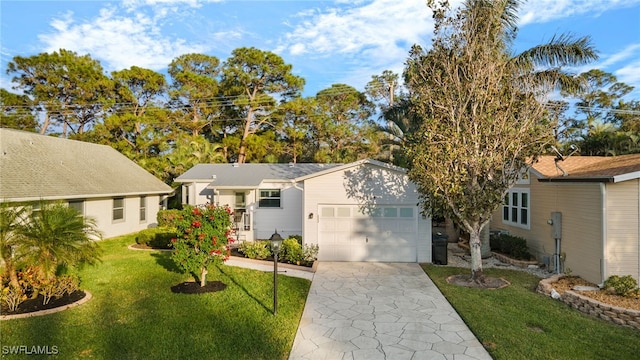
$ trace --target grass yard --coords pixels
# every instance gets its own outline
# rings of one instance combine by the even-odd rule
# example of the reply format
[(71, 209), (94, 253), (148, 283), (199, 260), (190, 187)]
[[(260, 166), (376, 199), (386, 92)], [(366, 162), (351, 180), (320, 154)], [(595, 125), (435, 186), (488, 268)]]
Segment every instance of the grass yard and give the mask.
[(103, 249), (102, 263), (81, 270), (81, 288), (92, 293), (93, 297), (88, 303), (72, 309), (49, 315), (24, 319), (0, 321), (0, 342), (1, 346), (57, 346), (60, 358), (127, 359), (286, 359), (291, 349), (310, 285), (308, 280), (283, 276), (278, 277), (278, 316), (272, 316), (273, 296), (273, 274), (228, 266), (210, 269), (207, 281), (219, 280), (228, 285), (224, 291), (205, 294), (173, 294), (169, 287), (190, 279), (189, 275), (180, 273), (171, 260), (169, 252), (128, 250), (127, 245), (134, 243), (134, 236), (124, 236), (100, 242)]
[(640, 331), (621, 327), (596, 319), (590, 318), (560, 302), (533, 291), (540, 279), (524, 272), (498, 269), (484, 269), (487, 276), (506, 278), (512, 285), (498, 290), (483, 290), (460, 287), (446, 283), (446, 276), (469, 273), (469, 269), (423, 265), (425, 270), (474, 333), (488, 350), (494, 359), (638, 359), (640, 355)]

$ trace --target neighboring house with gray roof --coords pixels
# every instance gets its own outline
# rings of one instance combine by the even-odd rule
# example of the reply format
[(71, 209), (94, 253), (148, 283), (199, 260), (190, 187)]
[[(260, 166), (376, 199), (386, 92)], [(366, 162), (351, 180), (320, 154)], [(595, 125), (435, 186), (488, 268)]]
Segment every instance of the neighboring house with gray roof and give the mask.
[(66, 202), (85, 215), (96, 219), (98, 227), (105, 238), (134, 232), (146, 228), (156, 226), (156, 217), (158, 210), (165, 206), (167, 197), (172, 193), (172, 189), (167, 185), (114, 149), (108, 146), (65, 139), (10, 129), (0, 129), (0, 201), (5, 202), (20, 203), (58, 200)]
[(549, 264), (552, 269), (562, 257), (564, 264), (560, 263), (559, 270), (570, 272), (598, 285), (612, 275), (631, 275), (640, 282), (640, 153), (611, 157), (573, 156), (557, 162), (554, 156), (543, 156), (535, 163), (526, 176), (511, 189), (502, 208), (495, 213), (491, 225), (491, 230), (502, 230), (527, 239), (528, 246), (539, 261)]
[(250, 241), (269, 238), (276, 230), (285, 237), (292, 235), (302, 235), (304, 244), (319, 244), (319, 259), (325, 261), (364, 261), (431, 262), (431, 219), (421, 214), (418, 193), (403, 169), (373, 160), (362, 160), (347, 164), (198, 164), (174, 180), (182, 185), (182, 199), (185, 204), (197, 205), (211, 203), (230, 206), (234, 212), (237, 238), (241, 241)]

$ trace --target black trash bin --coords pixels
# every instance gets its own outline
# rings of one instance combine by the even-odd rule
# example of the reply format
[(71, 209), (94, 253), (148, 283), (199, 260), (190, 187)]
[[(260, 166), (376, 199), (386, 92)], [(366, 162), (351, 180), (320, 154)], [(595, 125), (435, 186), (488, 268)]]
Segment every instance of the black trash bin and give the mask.
[(447, 265), (448, 261), (447, 247), (448, 243), (448, 236), (438, 232), (432, 234), (432, 263), (442, 265)]

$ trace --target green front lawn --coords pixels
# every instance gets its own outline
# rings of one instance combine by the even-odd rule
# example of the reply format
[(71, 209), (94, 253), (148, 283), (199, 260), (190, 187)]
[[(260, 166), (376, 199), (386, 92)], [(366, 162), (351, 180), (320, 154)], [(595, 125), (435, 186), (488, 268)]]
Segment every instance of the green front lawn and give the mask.
[(474, 333), (488, 350), (494, 359), (638, 359), (640, 355), (640, 331), (618, 326), (586, 316), (562, 303), (535, 292), (539, 278), (523, 272), (497, 269), (485, 269), (485, 275), (506, 278), (512, 285), (498, 290), (483, 290), (466, 288), (448, 284), (445, 279), (450, 275), (468, 273), (469, 269), (423, 265), (424, 269)]
[(57, 346), (60, 358), (131, 359), (286, 359), (291, 349), (310, 285), (308, 280), (283, 276), (278, 277), (278, 316), (272, 316), (273, 298), (273, 274), (228, 266), (210, 269), (207, 281), (219, 280), (228, 285), (224, 291), (197, 295), (172, 293), (169, 287), (190, 279), (189, 275), (180, 273), (170, 258), (170, 252), (128, 250), (126, 246), (135, 242), (133, 236), (125, 236), (99, 242), (103, 250), (102, 263), (81, 269), (81, 288), (92, 293), (93, 299), (81, 306), (50, 315), (0, 322), (0, 342), (3, 352), (10, 346)]

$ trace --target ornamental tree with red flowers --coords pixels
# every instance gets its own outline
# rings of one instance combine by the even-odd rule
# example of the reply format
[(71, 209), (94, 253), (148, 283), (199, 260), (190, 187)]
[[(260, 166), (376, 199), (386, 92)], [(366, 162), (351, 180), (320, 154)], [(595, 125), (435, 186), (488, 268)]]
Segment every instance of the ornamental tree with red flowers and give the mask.
[(229, 245), (234, 241), (231, 237), (232, 231), (232, 222), (231, 218), (232, 212), (228, 206), (223, 207), (209, 204), (202, 206), (194, 207), (189, 205), (185, 206), (176, 220), (177, 236), (171, 243), (173, 248), (172, 259), (181, 269), (192, 274), (197, 278), (197, 274), (199, 274), (200, 285), (204, 287), (206, 283), (207, 267), (212, 264), (219, 265), (228, 259)]

